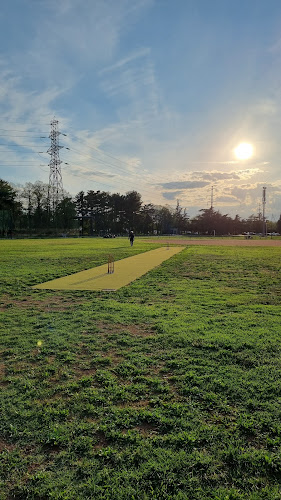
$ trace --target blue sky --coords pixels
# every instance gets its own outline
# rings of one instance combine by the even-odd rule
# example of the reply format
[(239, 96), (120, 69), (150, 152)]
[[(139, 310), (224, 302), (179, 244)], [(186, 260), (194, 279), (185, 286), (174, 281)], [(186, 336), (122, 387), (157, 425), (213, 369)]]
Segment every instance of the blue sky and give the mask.
[[(49, 146), (50, 121), (55, 117), (59, 122), (59, 129), (68, 136), (60, 136), (63, 183), (66, 190), (73, 195), (82, 190), (101, 190), (124, 193), (135, 188), (141, 193), (144, 202), (175, 206), (178, 199), (190, 216), (196, 215), (199, 209), (210, 207), (213, 186), (214, 208), (225, 214), (247, 216), (258, 213), (262, 200), (262, 187), (267, 186), (266, 214), (269, 219), (278, 220), (281, 210), (281, 114), (281, 2), (276, 0), (11, 0), (0, 5), (0, 178), (19, 185), (38, 180), (48, 182), (50, 157), (46, 152)], [(248, 160), (237, 160), (233, 149), (242, 141), (253, 145), (254, 155)]]

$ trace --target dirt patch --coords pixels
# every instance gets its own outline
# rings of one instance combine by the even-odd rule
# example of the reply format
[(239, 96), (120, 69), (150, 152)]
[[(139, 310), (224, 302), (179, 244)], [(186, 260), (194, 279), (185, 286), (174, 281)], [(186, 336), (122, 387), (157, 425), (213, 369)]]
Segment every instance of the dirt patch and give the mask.
[(142, 327), (134, 325), (130, 325), (122, 328), (129, 332), (130, 334), (134, 336), (147, 337), (154, 336), (156, 332), (152, 332), (151, 330), (144, 328), (140, 328)]
[(40, 300), (36, 299), (31, 296), (26, 296), (21, 299), (12, 298), (8, 295), (3, 295), (1, 298), (0, 311), (5, 311), (10, 308), (14, 307), (24, 309), (35, 309), (40, 312), (52, 312), (66, 311), (73, 307), (74, 303), (78, 305), (83, 303), (83, 301), (72, 298), (68, 298), (63, 295), (59, 296), (54, 296), (50, 297)]
[(98, 431), (95, 436), (97, 441), (98, 442), (94, 445), (94, 449), (100, 449), (109, 446), (109, 442), (106, 438), (103, 432), (102, 431)]
[(1, 362), (0, 365), (0, 380), (4, 380), (3, 379), (5, 376), (5, 364)]
[(42, 451), (47, 454), (52, 455), (58, 454), (62, 449), (63, 448), (59, 445), (50, 443), (46, 443), (42, 445)]
[(141, 408), (148, 407), (150, 403), (150, 401), (148, 400), (138, 400), (140, 401), (129, 402), (131, 401), (121, 402), (118, 404), (117, 405), (118, 408), (128, 408), (136, 410), (138, 410)]
[(140, 425), (135, 427), (135, 431), (136, 429), (143, 437), (147, 437), (152, 434), (156, 434), (157, 432), (157, 427), (153, 424), (146, 422), (144, 422)]
[(29, 464), (27, 468), (28, 475), (30, 475), (34, 473), (34, 472), (38, 470), (38, 468), (43, 467), (41, 463), (41, 465), (38, 463), (31, 463), (33, 464)]
[(9, 443), (3, 439), (0, 439), (0, 453), (4, 451), (13, 451), (16, 447), (16, 445)]
[(102, 322), (98, 322), (97, 327), (99, 331), (99, 333), (110, 333), (108, 334), (117, 333), (128, 333), (134, 336), (146, 337), (155, 336), (155, 332), (151, 330), (146, 328), (145, 326), (137, 325), (128, 325), (115, 323), (113, 324)]
[(73, 369), (78, 380), (86, 376), (87, 377), (93, 377), (96, 373), (96, 368), (84, 367), (75, 366)]
[(232, 246), (255, 247), (281, 247), (281, 240), (268, 239), (264, 238), (260, 239), (253, 239), (251, 240), (234, 238), (232, 239), (215, 238), (201, 239), (202, 238), (194, 239), (175, 239), (174, 237), (168, 238), (170, 239), (161, 238), (153, 240), (145, 240), (150, 243), (171, 245), (182, 245), (186, 246), (193, 245), (216, 246)]

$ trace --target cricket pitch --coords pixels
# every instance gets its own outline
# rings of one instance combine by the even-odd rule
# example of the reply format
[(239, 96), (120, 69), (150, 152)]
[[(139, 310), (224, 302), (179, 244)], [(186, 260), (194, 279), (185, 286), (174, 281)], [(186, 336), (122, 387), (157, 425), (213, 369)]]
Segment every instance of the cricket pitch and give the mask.
[(73, 274), (33, 286), (33, 288), (38, 289), (69, 290), (91, 290), (114, 291), (126, 285), (135, 280), (181, 251), (185, 247), (163, 247), (120, 260), (114, 262), (114, 273), (108, 275), (108, 264), (107, 264)]

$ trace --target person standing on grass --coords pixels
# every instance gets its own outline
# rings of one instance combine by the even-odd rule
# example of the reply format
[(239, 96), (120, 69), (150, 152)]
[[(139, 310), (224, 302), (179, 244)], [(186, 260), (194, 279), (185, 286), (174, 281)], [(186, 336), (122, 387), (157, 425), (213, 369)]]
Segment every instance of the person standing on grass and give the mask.
[(130, 231), (129, 236), (130, 241), (130, 245), (133, 246), (134, 238), (134, 232), (132, 231)]

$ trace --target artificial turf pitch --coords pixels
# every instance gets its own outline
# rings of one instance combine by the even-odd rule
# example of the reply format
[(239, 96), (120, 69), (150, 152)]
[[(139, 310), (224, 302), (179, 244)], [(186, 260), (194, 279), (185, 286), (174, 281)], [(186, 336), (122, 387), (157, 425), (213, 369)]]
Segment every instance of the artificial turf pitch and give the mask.
[(36, 285), (32, 288), (44, 289), (63, 290), (95, 290), (114, 291), (128, 284), (146, 273), (174, 255), (183, 250), (183, 247), (163, 247), (153, 250), (130, 257), (114, 262), (114, 273), (108, 274), (108, 264), (86, 270), (67, 276)]

